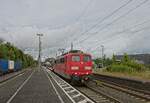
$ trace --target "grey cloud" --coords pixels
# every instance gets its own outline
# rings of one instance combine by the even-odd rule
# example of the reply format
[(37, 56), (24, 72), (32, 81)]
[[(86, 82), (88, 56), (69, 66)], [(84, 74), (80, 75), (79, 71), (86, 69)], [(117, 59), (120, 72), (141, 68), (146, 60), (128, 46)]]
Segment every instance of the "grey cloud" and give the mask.
[[(63, 48), (70, 49), (70, 43), (73, 42), (75, 48), (84, 50), (84, 51), (92, 53), (94, 56), (98, 56), (100, 52), (100, 45), (105, 45), (105, 54), (110, 55), (113, 53), (121, 53), (125, 52), (134, 53), (139, 52), (150, 53), (150, 48), (149, 41), (150, 37), (149, 33), (150, 33), (149, 29), (146, 29), (139, 32), (135, 33), (137, 35), (133, 35), (133, 32), (142, 28), (150, 25), (150, 23), (145, 24), (136, 28), (130, 29), (133, 25), (142, 22), (150, 18), (150, 12), (149, 10), (150, 6), (150, 2), (148, 2), (139, 8), (119, 20), (113, 24), (102, 30), (99, 30), (106, 25), (112, 22), (113, 20), (127, 12), (129, 10), (133, 8), (141, 2), (141, 0), (133, 0), (129, 5), (122, 9), (114, 15), (100, 24), (95, 28), (87, 33), (83, 37), (81, 34), (89, 28), (100, 20), (104, 17), (109, 14), (118, 7), (128, 1), (126, 0), (92, 0), (89, 6), (83, 16), (82, 12), (87, 5), (88, 1), (86, 0), (0, 0), (0, 37), (5, 39), (7, 41), (11, 42), (20, 48), (31, 54), (36, 57), (38, 48), (38, 39), (35, 33), (43, 33), (44, 35), (42, 38), (43, 55), (54, 56), (58, 48)], [(76, 42), (85, 39), (89, 34), (89, 38), (82, 43), (76, 44)], [(119, 34), (120, 31), (126, 30), (126, 28), (130, 28), (127, 31)], [(78, 21), (78, 17), (82, 15), (80, 19)], [(100, 31), (96, 35), (93, 33)], [(74, 41), (75, 37), (79, 40)]]

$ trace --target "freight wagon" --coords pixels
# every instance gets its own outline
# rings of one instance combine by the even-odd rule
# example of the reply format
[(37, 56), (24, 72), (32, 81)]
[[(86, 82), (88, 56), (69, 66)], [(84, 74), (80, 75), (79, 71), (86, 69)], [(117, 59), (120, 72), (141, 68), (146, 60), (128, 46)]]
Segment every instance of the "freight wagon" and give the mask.
[(6, 60), (0, 59), (0, 75), (4, 74), (8, 72), (8, 60)]
[(14, 67), (14, 71), (18, 71), (21, 70), (22, 66), (22, 62), (20, 61), (16, 61)]
[(17, 61), (15, 62), (11, 60), (0, 59), (0, 75), (5, 74), (7, 73), (16, 71), (21, 70), (22, 66), (22, 62), (21, 61)]

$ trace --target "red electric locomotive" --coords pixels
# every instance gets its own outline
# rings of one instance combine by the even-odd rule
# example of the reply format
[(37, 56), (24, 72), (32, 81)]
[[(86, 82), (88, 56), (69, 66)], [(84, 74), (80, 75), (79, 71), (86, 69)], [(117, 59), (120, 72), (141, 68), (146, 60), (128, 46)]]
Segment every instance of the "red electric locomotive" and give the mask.
[(74, 51), (71, 51), (67, 53), (57, 57), (57, 59), (56, 59), (54, 67), (53, 66), (54, 72), (55, 72), (65, 78), (69, 80), (74, 83), (75, 82), (80, 82), (82, 83), (89, 80), (90, 76), (92, 73), (92, 62), (91, 55), (89, 54), (83, 53), (82, 51), (76, 50), (72, 50)]

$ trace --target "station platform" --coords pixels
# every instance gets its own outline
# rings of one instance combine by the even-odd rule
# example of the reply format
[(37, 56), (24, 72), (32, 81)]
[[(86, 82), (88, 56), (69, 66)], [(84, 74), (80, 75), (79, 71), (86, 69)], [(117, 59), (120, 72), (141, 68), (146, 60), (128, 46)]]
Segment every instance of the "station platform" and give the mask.
[(44, 69), (42, 69), (36, 68), (36, 69), (28, 71), (13, 79), (8, 81), (8, 82), (1, 84), (0, 85), (0, 103), (71, 103), (70, 99), (68, 98), (56, 84), (49, 79), (51, 79), (48, 75)]

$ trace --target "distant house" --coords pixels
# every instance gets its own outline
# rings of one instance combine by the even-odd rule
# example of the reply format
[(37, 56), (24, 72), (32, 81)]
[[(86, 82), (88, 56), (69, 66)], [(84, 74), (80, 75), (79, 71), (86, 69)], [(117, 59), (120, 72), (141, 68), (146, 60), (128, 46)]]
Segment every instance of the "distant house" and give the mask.
[(121, 63), (121, 59), (117, 59), (116, 61), (117, 63)]
[[(132, 54), (128, 56), (130, 57), (129, 58), (136, 60), (137, 64), (138, 63), (149, 65), (150, 63), (150, 54)], [(116, 58), (117, 60), (121, 60), (123, 57), (123, 55), (116, 55)]]

